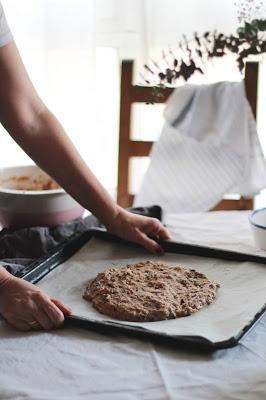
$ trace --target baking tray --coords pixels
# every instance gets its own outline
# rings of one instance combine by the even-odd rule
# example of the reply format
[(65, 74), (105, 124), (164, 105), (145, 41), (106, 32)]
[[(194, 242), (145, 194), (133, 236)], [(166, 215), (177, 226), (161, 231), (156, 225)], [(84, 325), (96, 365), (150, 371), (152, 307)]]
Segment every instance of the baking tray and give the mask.
[[(239, 342), (254, 326), (264, 314), (266, 310), (266, 305), (264, 305), (249, 323), (240, 330), (238, 334), (225, 340), (216, 342), (211, 341), (201, 336), (193, 336), (171, 335), (149, 330), (131, 325), (112, 321), (102, 321), (89, 319), (74, 315), (65, 318), (65, 326), (77, 326), (103, 333), (111, 334), (124, 334), (163, 343), (177, 346), (184, 345), (198, 349), (213, 350), (232, 347), (236, 346)], [(81, 247), (94, 238), (124, 244), (131, 246), (139, 247), (136, 245), (122, 240), (112, 235), (101, 229), (92, 229), (81, 234), (64, 245), (59, 248), (56, 252), (37, 261), (23, 271), (19, 276), (32, 283), (36, 283), (46, 276), (50, 272), (67, 260), (78, 251)], [(196, 245), (181, 243), (170, 241), (161, 241), (159, 242), (166, 252), (200, 257), (211, 258), (241, 262), (246, 261), (255, 263), (266, 264), (266, 257), (253, 255)]]

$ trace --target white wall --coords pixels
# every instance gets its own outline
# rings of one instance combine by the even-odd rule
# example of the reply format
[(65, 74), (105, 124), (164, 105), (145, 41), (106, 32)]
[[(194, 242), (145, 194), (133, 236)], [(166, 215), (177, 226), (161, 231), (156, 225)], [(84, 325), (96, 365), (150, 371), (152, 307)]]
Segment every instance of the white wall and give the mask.
[[(139, 60), (137, 72), (141, 70), (143, 63), (148, 61), (150, 56), (160, 58), (162, 48), (175, 47), (184, 32), (190, 37), (195, 30), (199, 33), (209, 30), (216, 29), (226, 32), (233, 32), (237, 25), (237, 12), (233, 0), (137, 0), (2, 0), (9, 22), (25, 64), (38, 91), (46, 103), (57, 116), (86, 161), (108, 189), (113, 191), (116, 185), (117, 169), (119, 98), (119, 58), (135, 58)], [(0, 126), (0, 147), (1, 151), (0, 166), (29, 163), (29, 160)], [(241, 76), (232, 60), (224, 59), (210, 67), (206, 76), (201, 78), (205, 83), (220, 79), (240, 80)], [(266, 150), (266, 121), (264, 110), (266, 103), (266, 92), (262, 85), (260, 96), (259, 131)], [(146, 123), (139, 120), (136, 125)], [(153, 122), (158, 121), (152, 117)]]

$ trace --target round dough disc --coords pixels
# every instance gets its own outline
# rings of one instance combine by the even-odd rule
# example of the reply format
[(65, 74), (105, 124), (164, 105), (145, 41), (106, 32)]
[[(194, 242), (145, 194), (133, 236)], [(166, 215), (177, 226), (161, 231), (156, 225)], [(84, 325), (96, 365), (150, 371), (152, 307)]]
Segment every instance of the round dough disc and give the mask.
[(87, 300), (91, 301), (94, 307), (101, 313), (117, 319), (128, 321), (139, 321), (143, 322), (164, 320), (187, 316), (199, 310), (203, 307), (210, 304), (214, 301), (219, 284), (212, 282), (203, 274), (191, 269), (186, 269), (178, 266), (173, 267), (161, 262), (146, 261), (124, 267), (115, 267), (98, 274), (96, 278), (89, 283), (84, 293), (83, 297)]

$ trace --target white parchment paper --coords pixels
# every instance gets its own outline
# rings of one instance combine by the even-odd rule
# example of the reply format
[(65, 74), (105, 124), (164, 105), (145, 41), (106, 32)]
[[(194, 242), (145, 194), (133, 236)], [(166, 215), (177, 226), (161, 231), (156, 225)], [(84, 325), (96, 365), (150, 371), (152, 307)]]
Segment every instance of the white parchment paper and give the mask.
[[(53, 330), (48, 332), (37, 331), (23, 332), (16, 331), (10, 326), (0, 320), (0, 399), (19, 400), (23, 399), (46, 400), (100, 400), (163, 400), (223, 400), (227, 399), (242, 400), (265, 400), (266, 386), (266, 314), (253, 329), (235, 348), (209, 353), (188, 351), (180, 348), (168, 347), (122, 335), (103, 335), (87, 330), (77, 328)], [(256, 248), (248, 225), (247, 212), (221, 212), (181, 214), (168, 218), (169, 228), (176, 233), (177, 240), (246, 252)], [(78, 268), (77, 263), (73, 269), (75, 282), (60, 281), (69, 293), (83, 283), (81, 276), (78, 284), (76, 280)], [(93, 270), (94, 259), (85, 263), (86, 274)], [(151, 258), (146, 254), (138, 252), (133, 257)], [(175, 256), (177, 261), (190, 262), (187, 258)], [(205, 259), (199, 259), (193, 263), (199, 267)], [(126, 253), (120, 250), (119, 257), (126, 259)], [(251, 279), (256, 278), (257, 271), (252, 270)], [(228, 290), (236, 286), (232, 280)], [(239, 316), (239, 310), (233, 310), (235, 315)], [(66, 298), (70, 301), (72, 295), (67, 294)], [(83, 302), (79, 298), (77, 306)], [(105, 258), (102, 251), (100, 257)], [(214, 269), (220, 265), (215, 263)], [(228, 264), (230, 269), (234, 264)]]
[[(225, 340), (235, 335), (254, 318), (255, 314), (262, 308), (266, 301), (266, 266), (247, 262), (242, 263), (217, 260), (168, 253), (161, 257), (152, 256), (144, 250), (123, 245), (106, 242), (98, 239), (93, 239), (86, 244), (73, 256), (54, 270), (37, 284), (51, 297), (56, 297), (72, 308), (73, 314), (95, 320), (115, 321), (173, 335), (198, 335), (215, 342)], [(124, 266), (128, 264), (148, 259), (164, 261), (174, 266), (179, 265), (189, 268), (193, 268), (207, 275), (209, 279), (221, 284), (215, 302), (211, 305), (190, 316), (166, 321), (139, 323), (114, 320), (100, 313), (92, 307), (91, 303), (82, 298), (87, 282), (101, 272), (113, 266)]]

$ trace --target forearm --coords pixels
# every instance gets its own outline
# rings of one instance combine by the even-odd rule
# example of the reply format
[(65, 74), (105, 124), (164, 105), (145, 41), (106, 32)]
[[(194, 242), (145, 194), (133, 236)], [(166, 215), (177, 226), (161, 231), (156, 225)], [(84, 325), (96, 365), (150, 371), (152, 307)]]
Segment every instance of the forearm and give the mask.
[(16, 127), (13, 131), (10, 132), (12, 136), (30, 157), (45, 171), (51, 176), (69, 193), (82, 205), (98, 217), (107, 227), (116, 216), (120, 209), (115, 203), (85, 163), (66, 134), (63, 128), (56, 118), (45, 106), (44, 108), (29, 126)]
[(107, 226), (118, 212), (119, 208), (114, 202), (86, 165), (65, 133), (63, 128), (54, 116), (45, 106), (36, 92), (30, 80), (14, 43), (0, 48), (0, 72), (1, 80), (0, 103), (0, 120), (13, 138), (36, 163), (51, 176), (82, 205), (93, 213)]

